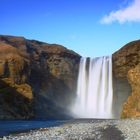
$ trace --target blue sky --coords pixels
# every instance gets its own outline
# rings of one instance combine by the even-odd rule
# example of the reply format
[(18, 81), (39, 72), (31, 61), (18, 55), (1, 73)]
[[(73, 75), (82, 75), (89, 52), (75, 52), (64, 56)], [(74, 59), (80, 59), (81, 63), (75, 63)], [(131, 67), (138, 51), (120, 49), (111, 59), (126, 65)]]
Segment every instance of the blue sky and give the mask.
[(140, 0), (109, 0), (105, 1), (93, 0), (0, 0), (0, 34), (8, 35), (23, 36), (29, 39), (34, 39), (42, 41), (49, 43), (55, 43), (60, 44), (66, 47), (75, 51), (83, 56), (87, 56), (92, 57), (98, 56), (109, 55), (116, 51), (124, 45), (129, 42), (135, 40), (140, 39), (140, 7)]

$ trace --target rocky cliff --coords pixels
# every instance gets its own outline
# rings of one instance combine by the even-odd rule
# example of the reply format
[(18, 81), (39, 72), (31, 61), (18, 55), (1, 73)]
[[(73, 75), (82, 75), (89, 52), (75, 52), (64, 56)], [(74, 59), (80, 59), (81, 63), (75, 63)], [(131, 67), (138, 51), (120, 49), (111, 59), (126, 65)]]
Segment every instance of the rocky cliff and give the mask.
[[(0, 35), (0, 40), (0, 119), (27, 119), (36, 118), (40, 119), (53, 118), (65, 118), (70, 117), (68, 107), (75, 96), (76, 86), (78, 71), (80, 56), (76, 53), (60, 45), (54, 44), (49, 44), (42, 42), (34, 40), (28, 40), (23, 37), (5, 36)], [(122, 118), (136, 117), (140, 117), (140, 40), (129, 43), (116, 52), (112, 55), (113, 59), (113, 71), (114, 101), (114, 105), (115, 115), (119, 117), (121, 113)]]
[(38, 118), (42, 119), (43, 118), (63, 118), (68, 113), (67, 106), (71, 103), (71, 99), (75, 94), (79, 60), (80, 60), (80, 56), (76, 53), (60, 45), (53, 44), (49, 44), (33, 40), (28, 40), (22, 37), (4, 36), (0, 36), (0, 97), (0, 119), (23, 119)]
[[(119, 98), (117, 99), (120, 101), (120, 105), (119, 108), (121, 113), (121, 117), (124, 118), (136, 117), (140, 117), (140, 40), (136, 40), (138, 41), (134, 41), (127, 44), (118, 51), (113, 54), (113, 66), (114, 84), (114, 89), (115, 99)], [(117, 103), (114, 104), (118, 107)], [(122, 106), (124, 107), (121, 107)]]

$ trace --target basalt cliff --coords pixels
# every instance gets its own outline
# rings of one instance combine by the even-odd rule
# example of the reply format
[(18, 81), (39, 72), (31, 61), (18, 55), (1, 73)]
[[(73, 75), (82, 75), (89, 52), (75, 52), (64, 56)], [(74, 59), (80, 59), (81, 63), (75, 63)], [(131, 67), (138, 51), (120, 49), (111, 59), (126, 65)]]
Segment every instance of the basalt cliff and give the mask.
[[(60, 45), (54, 44), (49, 44), (42, 42), (34, 40), (28, 40), (23, 37), (5, 36), (1, 35), (0, 38), (0, 119), (37, 119), (58, 118), (56, 119), (65, 118), (69, 118), (69, 111), (68, 107), (72, 102), (76, 94), (76, 87), (79, 63), (81, 56), (73, 51), (66, 48)], [(119, 109), (122, 118), (136, 117), (140, 117), (140, 41), (135, 41), (126, 45), (112, 55), (113, 59), (113, 75), (114, 97), (114, 106)]]

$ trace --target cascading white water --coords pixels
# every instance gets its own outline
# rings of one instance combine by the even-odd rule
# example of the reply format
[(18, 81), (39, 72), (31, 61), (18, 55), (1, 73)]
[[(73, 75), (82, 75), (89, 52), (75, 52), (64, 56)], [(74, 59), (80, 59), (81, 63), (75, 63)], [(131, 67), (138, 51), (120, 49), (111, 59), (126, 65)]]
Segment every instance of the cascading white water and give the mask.
[(112, 78), (112, 57), (110, 56), (102, 56), (104, 57), (99, 57), (92, 59), (90, 59), (89, 66), (87, 69), (87, 58), (81, 58), (79, 70), (78, 80), (77, 87), (77, 97), (76, 99), (73, 107), (72, 110), (75, 115), (75, 117), (84, 118), (113, 118), (112, 108), (113, 100)]

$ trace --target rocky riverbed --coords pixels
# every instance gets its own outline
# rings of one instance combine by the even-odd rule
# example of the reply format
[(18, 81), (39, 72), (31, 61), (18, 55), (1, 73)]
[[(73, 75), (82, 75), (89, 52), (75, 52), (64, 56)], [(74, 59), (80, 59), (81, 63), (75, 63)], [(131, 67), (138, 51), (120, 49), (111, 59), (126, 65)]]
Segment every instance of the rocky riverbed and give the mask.
[(24, 133), (13, 134), (8, 136), (4, 136), (4, 137), (0, 139), (7, 140), (139, 140), (140, 138), (140, 119), (127, 119), (123, 120), (75, 120), (69, 121), (64, 124), (57, 126), (58, 127), (41, 128), (38, 130), (32, 130), (28, 132)]

